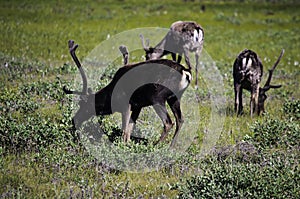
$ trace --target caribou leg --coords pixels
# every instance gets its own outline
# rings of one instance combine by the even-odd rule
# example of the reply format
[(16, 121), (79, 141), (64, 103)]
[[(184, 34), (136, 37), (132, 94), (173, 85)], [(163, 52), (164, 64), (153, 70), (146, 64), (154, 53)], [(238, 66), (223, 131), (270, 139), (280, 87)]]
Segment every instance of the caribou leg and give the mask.
[(124, 142), (126, 142), (130, 141), (130, 135), (131, 131), (130, 133), (128, 126), (129, 128), (130, 116), (131, 105), (129, 104), (126, 108), (122, 113), (122, 124), (123, 138)]
[(189, 57), (189, 51), (186, 49), (184, 49), (184, 51), (185, 61), (187, 65), (189, 70), (191, 70), (192, 66), (191, 68), (191, 65)]
[(176, 54), (172, 52), (171, 55), (173, 61), (176, 61)]
[(134, 110), (133, 108), (131, 115), (127, 129), (128, 132), (130, 132), (129, 137), (130, 137), (132, 131), (134, 126), (135, 126), (136, 122), (137, 119), (141, 111), (141, 108), (135, 108)]
[(195, 56), (196, 65), (195, 66), (195, 74), (196, 72), (195, 79), (195, 86), (197, 90), (198, 88), (198, 73), (199, 61), (199, 57), (200, 55), (198, 51), (196, 51)]
[(253, 86), (252, 85), (253, 89), (251, 93), (250, 105), (251, 117), (253, 116), (253, 112), (254, 113), (258, 114), (258, 105), (259, 89), (259, 84), (255, 85), (257, 86)]
[(182, 59), (182, 54), (180, 54), (182, 53), (178, 54), (177, 63), (180, 63)]
[(235, 83), (234, 87), (235, 95), (235, 113), (238, 115), (242, 114), (243, 110), (242, 97), (242, 89), (240, 84)]
[(167, 101), (175, 117), (176, 121), (176, 128), (171, 144), (170, 148), (171, 146), (172, 148), (175, 144), (181, 128), (184, 121), (183, 122), (182, 114), (180, 106), (180, 101), (176, 98), (178, 97), (173, 97)]
[(172, 128), (173, 124), (169, 114), (168, 113), (166, 107), (164, 103), (162, 103), (160, 104), (154, 105), (153, 107), (157, 114), (159, 116), (163, 123), (164, 127), (164, 129), (161, 135), (160, 139), (157, 143), (161, 141), (165, 140), (166, 137), (171, 128)]

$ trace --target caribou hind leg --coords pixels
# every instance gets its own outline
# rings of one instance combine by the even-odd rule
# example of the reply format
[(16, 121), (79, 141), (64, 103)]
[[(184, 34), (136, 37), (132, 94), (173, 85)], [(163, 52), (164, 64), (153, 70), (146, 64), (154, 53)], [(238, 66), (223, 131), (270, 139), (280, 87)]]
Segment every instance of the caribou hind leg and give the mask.
[(182, 114), (180, 106), (180, 100), (176, 98), (178, 97), (174, 97), (167, 100), (167, 101), (175, 117), (176, 121), (176, 127), (175, 131), (170, 147), (173, 147), (175, 144), (179, 134), (179, 132), (181, 128), (184, 121), (183, 120)]
[(153, 107), (157, 114), (159, 116), (163, 123), (164, 127), (164, 129), (159, 140), (156, 144), (161, 141), (165, 140), (166, 137), (171, 128), (172, 128), (173, 124), (169, 114), (167, 111), (166, 107), (164, 103), (159, 104), (153, 106)]
[(196, 75), (195, 76), (195, 86), (197, 90), (198, 88), (198, 74), (199, 60), (200, 52), (196, 51), (195, 54), (195, 62), (196, 60), (195, 71)]
[(234, 89), (235, 93), (235, 105), (234, 109), (236, 114), (239, 115), (241, 115), (243, 111), (242, 96), (242, 89), (240, 84), (235, 83)]

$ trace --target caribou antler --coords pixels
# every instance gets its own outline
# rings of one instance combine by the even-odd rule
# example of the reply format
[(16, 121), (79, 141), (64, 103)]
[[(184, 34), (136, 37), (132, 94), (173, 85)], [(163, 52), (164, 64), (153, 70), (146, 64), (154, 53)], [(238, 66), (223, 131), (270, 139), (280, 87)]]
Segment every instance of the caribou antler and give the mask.
[(119, 45), (119, 49), (123, 56), (124, 60), (124, 65), (127, 65), (129, 60), (129, 53), (127, 47), (125, 45), (121, 45), (120, 47)]
[[(81, 64), (78, 59), (75, 52), (78, 47), (78, 44), (75, 45), (73, 40), (69, 40), (68, 44), (69, 46), (69, 50), (71, 55), (79, 70), (82, 78), (83, 84), (83, 86), (82, 91), (72, 91), (68, 89), (65, 87), (63, 87), (63, 91), (67, 94), (74, 94), (83, 95), (87, 95), (88, 91), (87, 84), (87, 79), (84, 71), (81, 65)], [(89, 92), (91, 92), (90, 90)]]
[(144, 37), (141, 33), (140, 35), (141, 41), (142, 41), (142, 45), (145, 51), (149, 51), (149, 39), (146, 40), (146, 44), (145, 45)]
[(66, 88), (68, 87), (64, 86), (63, 89), (64, 93), (67, 94), (72, 94), (81, 95), (84, 94), (80, 91), (73, 91)]
[(270, 69), (269, 70), (269, 75), (267, 80), (263, 88), (261, 89), (266, 92), (267, 91), (271, 88), (279, 88), (282, 86), (280, 85), (273, 85), (269, 84), (271, 83), (272, 76), (275, 69), (279, 63), (285, 51), (284, 50), (283, 48), (281, 52), (281, 53), (277, 60), (274, 64), (272, 68)]

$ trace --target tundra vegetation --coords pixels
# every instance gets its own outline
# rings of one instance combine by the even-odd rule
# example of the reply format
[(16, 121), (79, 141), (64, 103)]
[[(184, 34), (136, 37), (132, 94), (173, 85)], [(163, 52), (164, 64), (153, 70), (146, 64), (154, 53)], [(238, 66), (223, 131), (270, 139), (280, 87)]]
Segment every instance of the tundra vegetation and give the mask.
[[(300, 63), (299, 45), (300, 41), (300, 4), (297, 0), (271, 1), (196, 1), (171, 0), (165, 1), (150, 0), (98, 1), (19, 1), (0, 1), (0, 83), (1, 87), (0, 94), (0, 197), (5, 198), (89, 198), (230, 198), (296, 198), (300, 191), (299, 147), (300, 135), (300, 101), (299, 97)], [(174, 22), (179, 20), (186, 21), (191, 20), (201, 24), (205, 32), (205, 41), (204, 48), (214, 59), (223, 78), (226, 101), (225, 120), (219, 139), (212, 151), (204, 157), (198, 158), (211, 109), (208, 89), (200, 69), (197, 94), (199, 98), (199, 112), (201, 116), (196, 137), (184, 155), (179, 156), (175, 161), (162, 168), (148, 172), (129, 172), (113, 169), (89, 153), (80, 141), (76, 140), (71, 130), (73, 114), (71, 110), (72, 98), (63, 94), (63, 86), (72, 87), (72, 77), (79, 72), (68, 53), (67, 40), (74, 39), (80, 46), (76, 55), (82, 59), (94, 47), (109, 36), (131, 29), (143, 27), (169, 27)], [(265, 105), (265, 114), (251, 118), (250, 114), (243, 114), (237, 118), (234, 108), (234, 96), (232, 70), (233, 63), (239, 52), (246, 48), (254, 50), (260, 57), (266, 70), (277, 60), (279, 51), (285, 48), (285, 53), (272, 77), (272, 83), (282, 85), (281, 89), (270, 89)], [(136, 153), (147, 152), (155, 152), (158, 148), (167, 146), (169, 142), (154, 146), (151, 140), (147, 143), (133, 141), (125, 145), (118, 133), (120, 129), (112, 119), (100, 116), (101, 124), (108, 137), (114, 138), (114, 144), (121, 149)], [(121, 55), (112, 66), (107, 68), (105, 75), (99, 83), (99, 89), (107, 84), (123, 60)], [(142, 48), (131, 53), (129, 63), (140, 61), (145, 52)], [(250, 93), (244, 91), (244, 112), (250, 113), (249, 103)], [(264, 72), (262, 82), (266, 81), (268, 72)], [(135, 41), (141, 43), (138, 34)], [(188, 93), (191, 86), (185, 91)], [(157, 137), (161, 136), (158, 130)]]

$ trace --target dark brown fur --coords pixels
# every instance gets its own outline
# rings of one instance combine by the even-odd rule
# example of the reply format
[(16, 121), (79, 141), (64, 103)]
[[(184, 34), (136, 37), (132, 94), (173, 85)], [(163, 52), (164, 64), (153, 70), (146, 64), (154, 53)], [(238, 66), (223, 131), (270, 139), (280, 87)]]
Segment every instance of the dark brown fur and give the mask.
[[(168, 103), (176, 119), (176, 130), (171, 145), (174, 145), (183, 121), (180, 105), (180, 99), (183, 93), (188, 86), (191, 80), (191, 75), (190, 71), (174, 61), (161, 59), (163, 60), (153, 60), (132, 64), (128, 64), (120, 68), (115, 74), (111, 82), (105, 87), (95, 93), (88, 92), (83, 92), (87, 90), (87, 84), (84, 85), (82, 92), (69, 90), (64, 87), (65, 94), (78, 94), (82, 97), (79, 103), (80, 108), (73, 118), (73, 123), (74, 127), (81, 127), (82, 123), (93, 116), (102, 115), (108, 115), (119, 111), (122, 115), (122, 128), (124, 141), (129, 141), (131, 132), (142, 108), (148, 106), (153, 106), (156, 112), (161, 119), (164, 125), (164, 129), (160, 139), (160, 141), (164, 140), (173, 125), (169, 114), (164, 103)], [(84, 71), (83, 70), (76, 56), (75, 51), (78, 45), (74, 45), (74, 41), (69, 41), (70, 52), (80, 71)], [(83, 82), (87, 82), (85, 75), (81, 73)], [(160, 66), (160, 70), (156, 69)]]
[(272, 74), (279, 62), (284, 52), (283, 49), (278, 59), (274, 65), (270, 71), (269, 69), (269, 74), (268, 79), (264, 87), (260, 87), (260, 84), (263, 73), (263, 66), (261, 60), (255, 52), (251, 50), (245, 49), (237, 56), (233, 65), (234, 90), (235, 92), (235, 110), (239, 116), (243, 111), (242, 96), (242, 90), (245, 89), (251, 92), (250, 106), (251, 118), (253, 115), (253, 113), (257, 113), (258, 115), (265, 110), (264, 107), (264, 103), (267, 97), (265, 93), (271, 88), (278, 88), (282, 85), (270, 85)]

